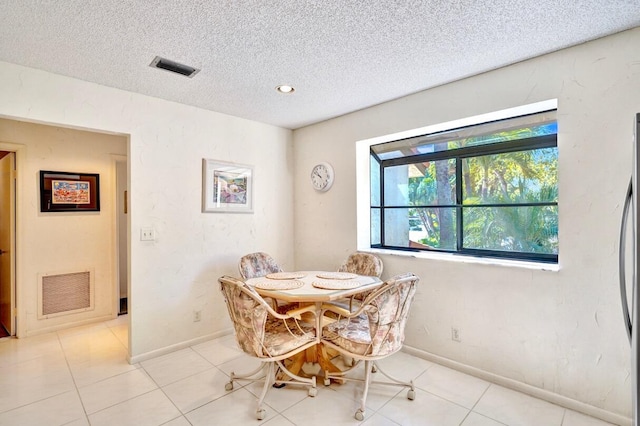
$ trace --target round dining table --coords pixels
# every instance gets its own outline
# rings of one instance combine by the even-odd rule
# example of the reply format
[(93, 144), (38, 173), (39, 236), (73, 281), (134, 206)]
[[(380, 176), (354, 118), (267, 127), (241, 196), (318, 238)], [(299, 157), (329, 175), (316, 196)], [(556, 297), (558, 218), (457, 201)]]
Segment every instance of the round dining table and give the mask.
[[(382, 286), (383, 282), (379, 277), (367, 276), (344, 272), (318, 271), (274, 272), (263, 277), (253, 278), (246, 280), (247, 285), (251, 286), (263, 297), (295, 304), (299, 307), (307, 305), (316, 305), (315, 315), (300, 318), (314, 325), (319, 340), (324, 326), (336, 319), (321, 315), (323, 304), (351, 299), (355, 295), (372, 291)], [(341, 371), (332, 361), (336, 354), (328, 353), (325, 347), (319, 343), (290, 359), (287, 368), (295, 374), (300, 374), (302, 368), (306, 362), (319, 364), (324, 371), (335, 372)]]

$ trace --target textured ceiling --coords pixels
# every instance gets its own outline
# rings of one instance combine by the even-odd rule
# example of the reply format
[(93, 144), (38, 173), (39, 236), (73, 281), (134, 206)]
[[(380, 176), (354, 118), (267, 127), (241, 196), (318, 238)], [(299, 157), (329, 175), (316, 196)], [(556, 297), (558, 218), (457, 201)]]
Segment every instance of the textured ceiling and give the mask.
[[(287, 0), (0, 0), (0, 60), (233, 115), (288, 128), (297, 128), (446, 83), (640, 25), (640, 0), (408, 0), (404, 1), (328, 0), (307, 1)], [(147, 66), (157, 55), (201, 69), (192, 79)], [(281, 83), (295, 86), (295, 93), (283, 96), (273, 89)]]

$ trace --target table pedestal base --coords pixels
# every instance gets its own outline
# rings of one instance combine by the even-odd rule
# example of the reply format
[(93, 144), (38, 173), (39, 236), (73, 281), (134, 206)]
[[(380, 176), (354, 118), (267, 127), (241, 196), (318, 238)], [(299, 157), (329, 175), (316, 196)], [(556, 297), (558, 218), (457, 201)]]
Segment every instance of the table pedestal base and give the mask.
[[(322, 343), (309, 348), (304, 351), (297, 354), (292, 357), (285, 360), (286, 366), (293, 374), (299, 375), (305, 377), (306, 375), (303, 369), (304, 363), (309, 363), (318, 364), (323, 371), (331, 373), (336, 373), (342, 370), (332, 362), (332, 359), (338, 356), (338, 352), (332, 349), (327, 349)], [(282, 380), (287, 376), (282, 371), (278, 371), (276, 375), (276, 380)], [(331, 379), (337, 383), (343, 383), (343, 380), (335, 379)], [(280, 386), (273, 385), (276, 387), (282, 387)]]

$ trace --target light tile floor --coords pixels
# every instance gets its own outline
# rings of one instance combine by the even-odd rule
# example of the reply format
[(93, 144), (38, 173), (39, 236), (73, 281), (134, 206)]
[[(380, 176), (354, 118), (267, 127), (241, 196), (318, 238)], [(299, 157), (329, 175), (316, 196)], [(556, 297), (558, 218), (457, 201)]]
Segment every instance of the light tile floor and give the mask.
[(127, 315), (116, 320), (22, 339), (4, 339), (0, 341), (0, 425), (74, 425), (158, 425), (177, 426), (200, 425), (243, 425), (292, 426), (336, 425), (391, 426), (399, 425), (470, 426), (602, 426), (610, 424), (400, 352), (380, 363), (388, 373), (404, 379), (416, 378), (416, 400), (408, 401), (405, 390), (383, 386), (371, 387), (364, 423), (353, 419), (361, 389), (353, 382), (325, 387), (320, 379), (317, 397), (308, 397), (306, 389), (290, 386), (280, 389), (270, 389), (266, 399), (267, 416), (263, 422), (255, 419), (256, 396), (262, 387), (258, 384), (237, 385), (231, 393), (224, 390), (230, 371), (246, 372), (258, 364), (238, 350), (232, 336), (216, 339), (134, 365), (127, 364)]

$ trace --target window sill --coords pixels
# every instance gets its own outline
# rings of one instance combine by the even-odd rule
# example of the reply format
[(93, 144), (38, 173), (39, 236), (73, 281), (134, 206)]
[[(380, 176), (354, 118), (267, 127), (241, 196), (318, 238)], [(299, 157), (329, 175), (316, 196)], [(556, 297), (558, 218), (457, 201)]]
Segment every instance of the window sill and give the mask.
[(464, 256), (447, 253), (440, 253), (420, 251), (407, 251), (383, 249), (365, 248), (358, 250), (360, 251), (388, 255), (404, 257), (411, 257), (421, 259), (439, 260), (452, 262), (472, 264), (478, 264), (527, 269), (555, 272), (560, 270), (559, 264), (555, 264), (539, 262), (534, 262), (519, 260), (488, 258), (484, 258), (469, 256)]

